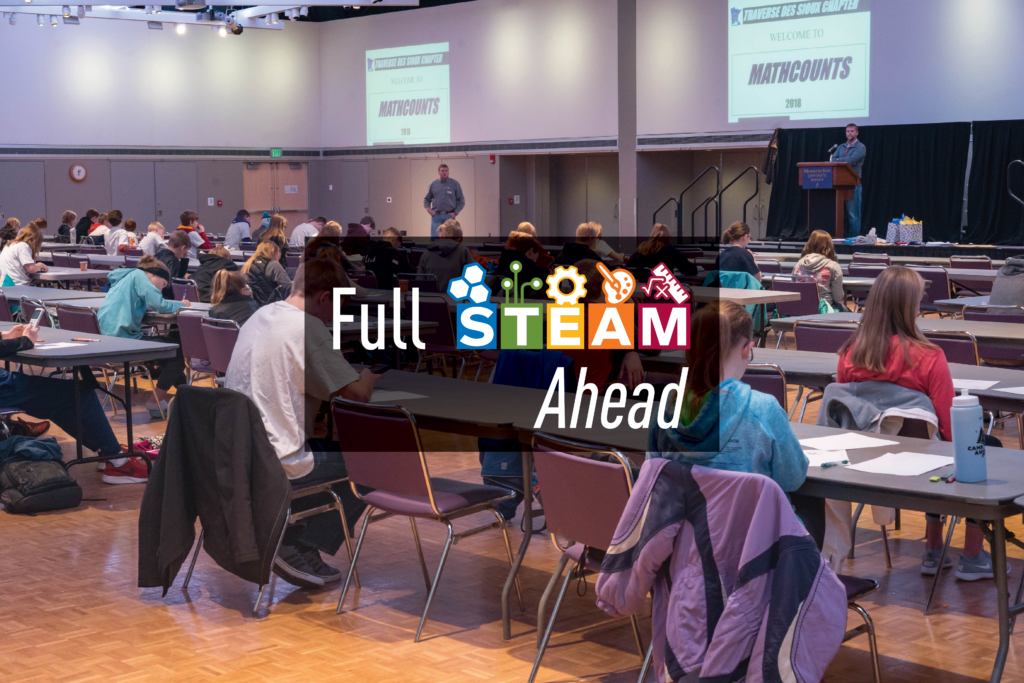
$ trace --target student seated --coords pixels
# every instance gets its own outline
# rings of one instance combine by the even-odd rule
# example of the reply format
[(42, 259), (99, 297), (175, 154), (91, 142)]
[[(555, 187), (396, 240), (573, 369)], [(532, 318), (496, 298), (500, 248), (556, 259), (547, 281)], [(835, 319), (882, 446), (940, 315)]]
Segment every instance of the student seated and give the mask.
[(90, 229), (100, 214), (96, 209), (90, 208), (82, 218), (77, 221), (74, 231), (73, 243), (80, 243), (87, 236)]
[(291, 287), (292, 282), (287, 273), (286, 269), (280, 264), (281, 248), (275, 240), (263, 240), (259, 244), (255, 252), (242, 267), (241, 271), (246, 277), (254, 299), (261, 306), (281, 298), (281, 294)]
[(7, 219), (4, 225), (0, 230), (0, 251), (4, 248), (12, 241), (16, 238), (21, 228), (20, 222), (15, 216)]
[(438, 239), (431, 243), (421, 257), (416, 272), (420, 273), (433, 274), (437, 280), (438, 292), (447, 292), (448, 282), (453, 278), (461, 276), (464, 266), (475, 261), (468, 248), (462, 244), (463, 234), (460, 224), (455, 219), (448, 219), (438, 229)]
[(638, 246), (636, 252), (632, 254), (627, 263), (628, 268), (654, 268), (664, 262), (668, 267), (681, 274), (690, 276), (697, 275), (698, 268), (670, 244), (671, 238), (668, 227), (663, 224), (659, 223), (654, 225), (649, 239)]
[(222, 270), (235, 271), (239, 270), (238, 265), (232, 260), (230, 252), (225, 247), (215, 247), (207, 252), (200, 254), (198, 258), (200, 265), (194, 275), (194, 279), (198, 292), (200, 302), (210, 303), (211, 289), (214, 276)]
[(104, 245), (104, 240), (111, 231), (112, 227), (110, 223), (108, 214), (101, 214), (95, 220), (97, 222), (90, 226), (88, 232), (88, 236), (94, 245)]
[(730, 226), (723, 237), (723, 243), (727, 245), (719, 254), (715, 263), (715, 269), (720, 271), (737, 272), (747, 272), (760, 281), (762, 277), (759, 269), (752, 254), (747, 247), (751, 239), (749, 226), (742, 222), (734, 222)]
[[(240, 330), (226, 376), (226, 387), (247, 395), (256, 404), (283, 467), (293, 485), (347, 476), (339, 443), (311, 438), (315, 417), (322, 403), (338, 396), (354, 401), (369, 402), (378, 376), (365, 369), (357, 373), (334, 347), (332, 337), (325, 325), (333, 316), (333, 289), (351, 285), (340, 264), (332, 259), (314, 258), (299, 266), (290, 297), (260, 308)], [(305, 520), (287, 530), (274, 565), (274, 572), (296, 586), (316, 588), (341, 578), (341, 572), (323, 562), (320, 552), (336, 555), (345, 538), (338, 512), (330, 511)], [(366, 507), (346, 483), (334, 487), (344, 506), (350, 530)], [(299, 498), (292, 502), (292, 512), (299, 512), (324, 504), (327, 494)]]
[(236, 217), (232, 220), (225, 237), (224, 246), (230, 249), (238, 249), (243, 241), (250, 241), (250, 213), (244, 209), (237, 211)]
[[(901, 266), (891, 266), (881, 272), (870, 291), (859, 327), (839, 351), (837, 382), (885, 381), (925, 394), (932, 401), (942, 440), (951, 441), (950, 410), (954, 393), (950, 371), (943, 351), (928, 341), (916, 326), (920, 303), (926, 286), (917, 272)], [(968, 520), (965, 544), (956, 573), (957, 579), (974, 580), (993, 577), (991, 555), (982, 549), (983, 533), (978, 525)], [(933, 575), (937, 572), (943, 542), (943, 523), (938, 515), (927, 514), (926, 547), (921, 567), (922, 574)], [(952, 558), (947, 554), (946, 567), (952, 566)]]
[(704, 306), (693, 316), (690, 347), (687, 351), (688, 371), (678, 427), (663, 429), (653, 419), (649, 432), (648, 459), (662, 457), (718, 469), (762, 474), (771, 478), (787, 493), (797, 490), (804, 483), (809, 462), (791, 428), (787, 414), (774, 397), (754, 390), (741, 381), (751, 357), (754, 344), (752, 319), (743, 306), (731, 301), (714, 301)]
[(843, 274), (835, 253), (832, 237), (825, 231), (817, 230), (812, 232), (794, 269), (795, 275), (812, 277), (816, 282), (819, 295), (834, 310), (845, 309), (845, 292), (843, 285)]
[(240, 327), (257, 311), (259, 307), (252, 297), (247, 282), (246, 277), (237, 270), (225, 270), (217, 271), (212, 284), (210, 302), (212, 306), (209, 313), (209, 317), (219, 319), (229, 319), (235, 321)]
[[(151, 222), (147, 228), (148, 232), (139, 243), (138, 247), (142, 250), (144, 255), (149, 255), (156, 256), (159, 251), (166, 248), (165, 233), (165, 228), (160, 222)], [(177, 269), (171, 271), (172, 277), (176, 277)]]
[(40, 272), (47, 272), (47, 266), (37, 260), (43, 241), (42, 231), (33, 222), (22, 228), (14, 239), (0, 253), (0, 286), (23, 285), (31, 285), (33, 281), (31, 275)]
[(593, 250), (598, 238), (598, 232), (595, 223), (581, 223), (576, 230), (576, 242), (566, 243), (559, 254), (555, 259), (555, 264), (565, 266), (572, 265), (582, 260), (602, 261), (601, 257)]
[(365, 268), (375, 274), (377, 287), (383, 289), (392, 289), (399, 286), (397, 277), (397, 273), (409, 273), (413, 270), (408, 259), (407, 253), (402, 247), (402, 239), (398, 230), (390, 226), (384, 232), (381, 241), (370, 241), (366, 250), (363, 261)]
[(121, 244), (127, 243), (128, 239), (126, 232), (122, 227), (123, 215), (121, 211), (116, 209), (110, 211), (108, 214), (107, 224), (110, 228), (104, 239), (103, 245), (106, 251), (107, 255), (116, 255)]
[[(554, 259), (546, 249), (538, 242), (539, 251), (536, 261), (537, 265), (549, 272), (554, 264)], [(515, 232), (524, 233), (536, 239), (537, 239), (537, 232), (535, 226), (529, 222), (521, 222), (517, 227)]]
[(67, 242), (72, 243), (77, 215), (74, 211), (66, 210), (62, 216), (62, 222), (58, 229), (58, 236)]
[[(189, 261), (187, 254), (191, 244), (190, 239), (184, 232), (175, 231), (168, 238), (165, 246), (157, 251), (155, 258), (167, 268), (171, 278), (186, 278)], [(163, 297), (168, 300), (175, 300), (173, 288), (169, 279), (162, 291)]]
[(159, 361), (159, 374), (156, 382), (155, 393), (160, 405), (150, 399), (145, 406), (152, 417), (159, 418), (165, 415), (169, 388), (185, 383), (185, 365), (177, 332), (154, 336), (142, 335), (142, 320), (148, 308), (158, 313), (172, 313), (191, 304), (187, 300), (179, 301), (165, 300), (160, 292), (170, 280), (169, 271), (163, 263), (154, 257), (144, 256), (140, 260), (137, 268), (122, 268), (111, 271), (108, 277), (111, 286), (97, 314), (101, 334), (149, 341), (179, 344), (175, 358)]
[(591, 222), (597, 232), (597, 239), (594, 244), (593, 249), (601, 259), (605, 259), (622, 262), (625, 258), (625, 254), (614, 251), (610, 245), (603, 239), (603, 226), (599, 223)]
[[(1006, 259), (1005, 264), (997, 271), (996, 278), (993, 284), (988, 304), (997, 305), (1024, 306), (1024, 257), (1011, 257)], [(1020, 315), (1024, 314), (1022, 311), (1014, 310), (1010, 311), (998, 311), (1002, 313)]]
[(210, 249), (214, 246), (209, 242), (205, 232), (205, 228), (200, 224), (198, 214), (193, 211), (185, 211), (180, 216), (180, 224), (176, 230), (182, 232), (190, 239), (190, 247), (188, 252), (189, 258), (197, 258), (197, 249)]
[[(500, 285), (501, 280), (505, 278), (512, 278), (514, 282), (519, 281), (517, 290), (521, 290), (523, 285), (529, 282), (534, 278), (539, 278), (544, 284), (541, 289), (535, 290), (529, 287), (524, 290), (527, 298), (546, 298), (547, 285), (545, 281), (551, 272), (538, 264), (542, 248), (534, 237), (530, 236), (525, 233), (512, 232), (499, 256), (499, 261), (493, 276), (495, 283), (491, 288), (497, 295), (503, 292)], [(511, 264), (516, 261), (521, 262), (522, 268), (518, 274), (512, 272)]]

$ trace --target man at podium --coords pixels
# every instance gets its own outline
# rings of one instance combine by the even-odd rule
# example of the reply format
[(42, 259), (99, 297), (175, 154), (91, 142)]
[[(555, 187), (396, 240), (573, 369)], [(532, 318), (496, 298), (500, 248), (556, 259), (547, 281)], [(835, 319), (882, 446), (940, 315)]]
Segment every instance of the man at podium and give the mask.
[[(858, 140), (859, 128), (855, 123), (851, 123), (846, 126), (846, 143), (833, 147), (830, 160), (834, 162), (844, 162), (850, 165), (858, 176), (862, 176), (863, 163), (866, 156), (866, 146)], [(853, 198), (845, 202), (846, 231), (844, 237), (855, 237), (861, 234), (861, 209), (862, 187), (859, 183), (853, 190)]]

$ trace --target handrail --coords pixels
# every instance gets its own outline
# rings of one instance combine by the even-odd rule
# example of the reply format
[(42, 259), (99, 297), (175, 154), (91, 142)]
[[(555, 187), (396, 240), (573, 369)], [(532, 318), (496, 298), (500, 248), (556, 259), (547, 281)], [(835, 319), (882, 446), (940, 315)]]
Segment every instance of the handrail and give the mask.
[(676, 206), (677, 214), (680, 210), (679, 203), (675, 197), (671, 197), (655, 210), (652, 216), (652, 225), (658, 223), (657, 214), (667, 205), (671, 202), (675, 202)]
[(748, 166), (730, 182), (726, 186), (722, 188), (718, 194), (719, 203), (721, 203), (722, 194), (741, 178), (749, 171), (753, 170), (755, 174), (755, 186), (754, 193), (743, 203), (743, 222), (747, 223), (747, 204), (759, 196), (759, 184), (760, 172), (758, 168), (754, 166)]
[(1007, 188), (1008, 192), (1012, 198), (1023, 206), (1024, 206), (1024, 199), (1014, 194), (1011, 187), (1010, 172), (1011, 168), (1016, 164), (1021, 165), (1024, 169), (1024, 160), (1015, 160), (1010, 162), (1007, 168)]
[[(716, 187), (715, 192), (709, 199), (716, 196), (721, 185), (721, 176), (720, 169), (713, 165), (706, 168), (685, 187), (680, 193), (678, 198), (677, 227), (677, 232), (678, 242), (682, 244), (683, 220), (682, 210), (683, 204), (683, 196), (702, 178), (710, 171), (714, 170), (716, 174)], [(705, 199), (698, 208), (706, 203), (708, 199)]]
[(695, 238), (695, 213), (703, 207), (704, 209), (704, 238), (707, 242), (707, 230), (708, 226), (707, 215), (707, 211), (709, 204), (714, 203), (716, 208), (715, 215), (716, 237), (716, 243), (720, 233), (718, 226), (720, 219), (720, 205), (717, 199), (717, 195), (711, 195), (698, 205), (691, 213), (691, 236)]

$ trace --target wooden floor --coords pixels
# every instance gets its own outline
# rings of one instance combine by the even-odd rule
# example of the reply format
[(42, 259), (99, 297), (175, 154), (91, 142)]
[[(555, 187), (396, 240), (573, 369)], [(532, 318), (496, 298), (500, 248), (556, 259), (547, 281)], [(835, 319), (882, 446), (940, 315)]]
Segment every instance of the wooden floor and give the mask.
[[(268, 589), (271, 611), (264, 605), (257, 619), (250, 612), (257, 588), (216, 567), (208, 556), (201, 556), (188, 593), (181, 591), (184, 570), (168, 593), (136, 587), (137, 520), (143, 485), (103, 485), (99, 473), (89, 466), (72, 469), (88, 499), (79, 509), (30, 517), (0, 513), (0, 681), (74, 683), (88, 681), (266, 681), (303, 683), (317, 681), (525, 682), (536, 653), (536, 606), (558, 557), (547, 537), (536, 536), (521, 573), (527, 607), (525, 615), (513, 607), (513, 640), (501, 640), (500, 595), (508, 567), (497, 531), (466, 538), (453, 547), (421, 644), (412, 643), (426, 594), (407, 520), (393, 518), (370, 527), (360, 565), (363, 587), (349, 596), (344, 615), (335, 615), (339, 585), (316, 591), (301, 590), (275, 579)], [(886, 571), (879, 533), (866, 513), (858, 535), (857, 560), (845, 563), (844, 572), (879, 579), (882, 589), (864, 601), (877, 626), (885, 682), (960, 683), (988, 679), (997, 642), (993, 582), (966, 584), (944, 575), (933, 615), (921, 615), (929, 583), (919, 572), (924, 530), (923, 514), (904, 513), (902, 531), (889, 533), (894, 569)], [(636, 682), (640, 662), (627, 621), (612, 621), (595, 607), (592, 582), (583, 598), (569, 590), (538, 681)], [(479, 482), (475, 439), (427, 432), (427, 447), (439, 451), (428, 459), (433, 474)], [(823, 680), (866, 683), (872, 679), (865, 638), (844, 645)], [(1024, 681), (1024, 635), (1014, 636), (1003, 681)], [(444, 539), (440, 525), (420, 524), (425, 553), (433, 571)], [(137, 435), (163, 433), (164, 423), (136, 410)], [(1011, 548), (1013, 587), (1022, 570), (1022, 554)], [(995, 432), (1009, 446), (1017, 443), (1013, 427)], [(344, 550), (329, 560), (344, 571), (348, 566)], [(54, 428), (69, 458), (74, 444)], [(112, 420), (123, 440), (123, 414)], [(962, 525), (953, 540), (956, 549), (963, 546)], [(515, 547), (521, 538), (517, 519), (512, 536)], [(1024, 534), (1019, 517), (1008, 528)], [(456, 528), (475, 523), (466, 518)]]

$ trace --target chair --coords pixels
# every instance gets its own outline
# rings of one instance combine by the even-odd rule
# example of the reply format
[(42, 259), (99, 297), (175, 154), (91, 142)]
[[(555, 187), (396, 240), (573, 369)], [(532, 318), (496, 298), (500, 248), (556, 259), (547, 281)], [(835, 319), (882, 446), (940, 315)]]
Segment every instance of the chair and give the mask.
[[(793, 331), (797, 349), (801, 351), (806, 351), (837, 354), (840, 349), (859, 327), (859, 322), (835, 322), (812, 320), (797, 320)], [(806, 409), (807, 403), (812, 400), (819, 400), (823, 397), (824, 387), (809, 390), (804, 396), (804, 386), (798, 386), (798, 393), (794, 406), (794, 411), (803, 396), (800, 413), (799, 422), (802, 422)]]
[(872, 619), (866, 610), (862, 607), (856, 601), (876, 591), (880, 585), (875, 580), (836, 574), (838, 578), (845, 588), (848, 602), (848, 608), (856, 613), (863, 619), (864, 623), (846, 632), (842, 642), (846, 642), (862, 634), (867, 634), (873, 667), (874, 683), (881, 683), (876, 636), (875, 630)]
[(143, 250), (139, 248), (125, 248), (123, 254), (127, 257), (141, 257), (145, 255)]
[(129, 268), (137, 268), (142, 256), (129, 255), (125, 254), (125, 266)]
[(55, 267), (66, 267), (68, 268), (73, 267), (70, 256), (67, 253), (57, 252), (52, 253), (52, 262)]
[(86, 269), (91, 269), (91, 265), (89, 256), (87, 255), (70, 254), (68, 255), (70, 262), (70, 267), (80, 267), (81, 262), (86, 264)]
[(180, 309), (176, 319), (181, 341), (181, 346), (187, 369), (187, 384), (192, 385), (198, 375), (210, 375), (216, 377), (207, 349), (202, 326), (202, 321), (206, 315), (205, 312), (188, 311), (187, 309)]
[[(949, 258), (949, 268), (992, 271), (992, 260), (987, 256), (974, 256), (954, 255)], [(993, 281), (988, 279), (974, 279), (967, 277), (960, 277), (954, 286), (961, 290), (966, 289), (978, 295), (987, 295), (991, 293)]]
[[(89, 335), (101, 335), (97, 314), (94, 309), (84, 306), (74, 306), (58, 302), (56, 309), (58, 321), (62, 329)], [(156, 384), (147, 366), (143, 364), (129, 366), (129, 376), (124, 378), (125, 392), (131, 391), (133, 377), (141, 376), (150, 382), (153, 399), (156, 403), (163, 419), (168, 418), (164, 411), (163, 404), (156, 395)], [(114, 363), (97, 366), (102, 373), (106, 387), (106, 394), (110, 397), (111, 409), (116, 416), (117, 410), (115, 396), (112, 392), (123, 366), (119, 363)]]
[(782, 273), (781, 263), (775, 259), (759, 259), (755, 261), (762, 273)]
[(886, 266), (891, 265), (891, 260), (889, 256), (885, 254), (854, 253), (852, 256), (852, 263), (873, 264), (882, 264)]
[(951, 298), (950, 285), (948, 274), (943, 267), (929, 267), (907, 266), (911, 270), (917, 272), (926, 282), (924, 293), (920, 306), (921, 312), (939, 312), (942, 318), (945, 314), (941, 312), (935, 302)]
[(235, 321), (203, 317), (201, 321), (201, 328), (212, 371), (223, 374), (227, 372), (234, 346), (236, 342), (240, 328)]
[(84, 254), (105, 255), (107, 250), (102, 246), (84, 245), (79, 248), (79, 254)]
[(56, 328), (57, 326), (51, 314), (43, 302), (25, 297), (21, 297), (20, 309), (20, 313), (23, 323), (28, 324), (38, 309), (42, 309), (42, 314), (39, 324), (40, 327)]
[(191, 280), (183, 278), (172, 278), (171, 282), (175, 300), (180, 301), (187, 299), (190, 301), (199, 301), (199, 297), (197, 288), (195, 282)]
[(771, 363), (750, 363), (741, 381), (756, 390), (770, 395), (776, 398), (782, 408), (788, 413), (787, 383), (785, 374), (779, 366)]
[[(378, 510), (385, 514), (376, 517), (398, 515), (410, 518), (424, 580), (430, 590), (414, 641), (419, 642), (451, 546), (455, 540), (492, 528), (502, 529), (509, 566), (514, 562), (505, 522), (495, 508), (496, 504), (513, 497), (513, 493), (503, 488), (430, 476), (417, 425), (412, 415), (403, 407), (353, 402), (339, 397), (333, 400), (332, 411), (353, 492), (368, 505), (355, 551), (338, 603), (337, 613), (341, 613), (344, 602), (373, 513)], [(448, 533), (434, 580), (430, 582), (415, 522), (416, 518), (433, 520), (446, 525)], [(497, 518), (494, 522), (456, 534), (452, 525), (453, 520), (479, 512), (490, 512)], [(515, 581), (520, 607), (524, 609), (518, 576)], [(370, 487), (373, 491), (361, 492), (360, 487)]]
[(419, 288), (422, 293), (436, 293), (441, 292), (435, 275), (427, 273), (399, 273), (397, 276), (398, 281), (405, 280), (409, 281), (409, 288)]
[(0, 322), (7, 322), (11, 323), (15, 322), (11, 312), (10, 303), (5, 294), (0, 289)]
[(929, 341), (939, 347), (944, 352), (947, 362), (976, 366), (980, 364), (976, 338), (971, 333), (964, 331), (934, 331), (921, 328), (924, 335)]
[[(964, 320), (969, 321), (989, 322), (1013, 324), (1024, 324), (1024, 306), (1004, 305), (970, 305), (963, 308), (961, 314)], [(996, 345), (982, 341), (978, 345), (979, 355), (983, 362), (990, 361), (1010, 361), (1019, 364), (1024, 363), (1024, 353), (1018, 348)]]
[[(771, 288), (775, 291), (796, 292), (801, 296), (798, 301), (776, 302), (776, 312), (779, 317), (784, 317), (816, 315), (820, 313), (819, 304), (820, 296), (817, 288), (817, 284), (813, 279), (799, 276), (783, 276), (775, 275), (772, 280)], [(785, 336), (785, 332), (777, 335), (776, 349), (780, 346)]]
[(356, 274), (352, 276), (353, 281), (358, 285), (364, 288), (371, 289), (377, 289), (378, 287), (375, 273), (369, 272), (368, 273)]
[[(444, 376), (448, 375), (447, 360), (450, 356), (453, 361), (452, 376), (459, 380), (472, 351), (459, 349), (456, 342), (456, 333), (448, 303), (442, 298), (431, 298), (429, 299), (420, 299), (420, 320), (424, 322), (437, 322), (437, 328), (421, 333), (421, 339), (425, 347), (420, 352), (415, 372), (419, 372), (421, 364), (426, 360), (429, 374), (433, 374), (432, 360), (440, 358)], [(455, 358), (461, 359), (457, 375), (454, 366)]]
[[(533, 436), (533, 450), (537, 479), (544, 492), (545, 517), (552, 541), (561, 552), (561, 556), (541, 599), (538, 609), (538, 652), (528, 682), (533, 683), (547, 648), (562, 601), (573, 578), (583, 578), (587, 572), (599, 572), (602, 566), (586, 550), (591, 549), (606, 551), (611, 545), (617, 525), (632, 492), (632, 478), (628, 459), (617, 450), (568, 440), (538, 432)], [(573, 565), (566, 574), (547, 625), (541, 635), (547, 601), (570, 561)], [(642, 658), (645, 654), (637, 618), (634, 614), (630, 618), (639, 654)], [(568, 546), (563, 548), (559, 543), (559, 537), (567, 540)], [(596, 455), (603, 456), (601, 460), (595, 459)]]
[(301, 254), (292, 254), (290, 253), (285, 255), (287, 267), (293, 268), (297, 268), (301, 263)]
[(848, 274), (852, 277), (858, 277), (877, 278), (889, 266), (879, 265), (869, 265), (853, 263), (848, 266)]

